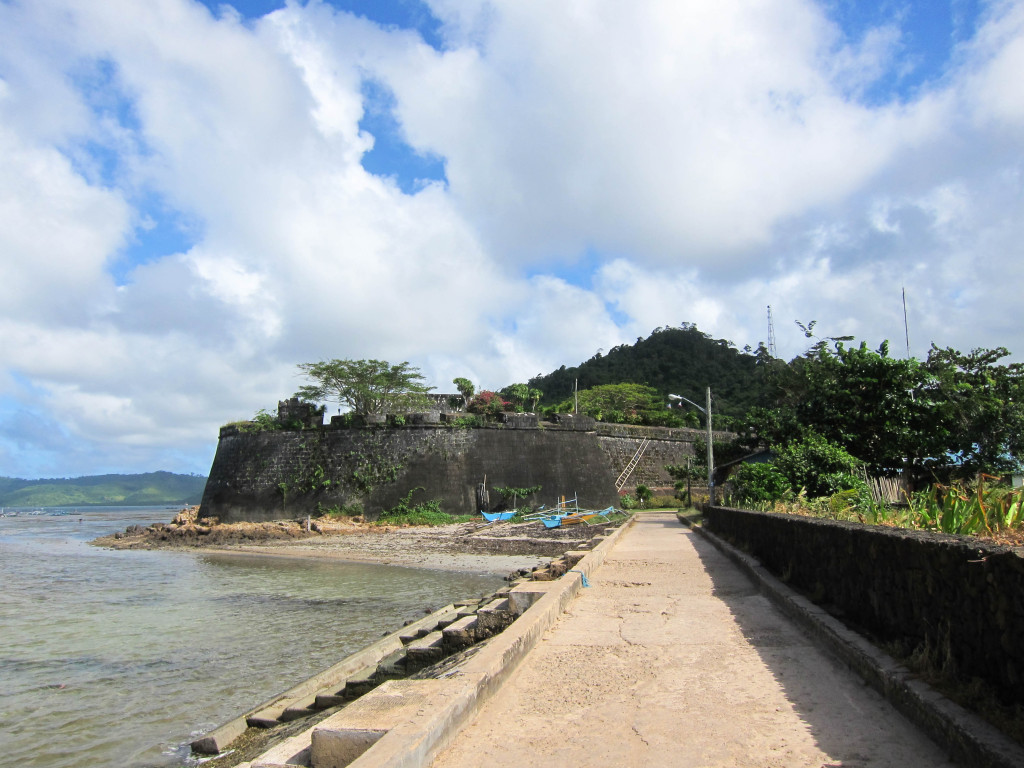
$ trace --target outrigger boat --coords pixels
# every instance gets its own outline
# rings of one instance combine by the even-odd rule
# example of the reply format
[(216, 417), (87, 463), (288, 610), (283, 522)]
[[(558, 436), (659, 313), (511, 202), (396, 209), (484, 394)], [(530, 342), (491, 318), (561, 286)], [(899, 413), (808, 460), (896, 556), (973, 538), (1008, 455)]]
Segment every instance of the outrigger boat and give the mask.
[(490, 523), (500, 522), (509, 520), (516, 514), (514, 510), (512, 511), (504, 511), (491, 513), (484, 511), (481, 512), (482, 516)]
[(602, 510), (589, 510), (580, 508), (576, 497), (570, 500), (563, 497), (556, 504), (554, 510), (545, 510), (543, 507), (531, 516), (535, 519), (540, 519), (546, 528), (554, 528), (569, 525), (583, 523), (591, 525), (603, 522), (610, 522), (609, 516), (618, 511), (613, 507), (609, 507)]

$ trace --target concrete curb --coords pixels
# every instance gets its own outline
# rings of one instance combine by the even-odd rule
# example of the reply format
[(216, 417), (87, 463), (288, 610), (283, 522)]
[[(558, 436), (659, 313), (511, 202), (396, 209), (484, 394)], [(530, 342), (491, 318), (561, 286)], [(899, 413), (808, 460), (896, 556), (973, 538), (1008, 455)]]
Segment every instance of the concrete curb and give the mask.
[(509, 627), (483, 644), (478, 652), (440, 679), (388, 681), (325, 720), (288, 746), (251, 761), (251, 767), (290, 765), (281, 758), (288, 755), (314, 762), (317, 768), (418, 768), (428, 763), (475, 716), (480, 707), (513, 674), (517, 666), (564, 611), (582, 586), (585, 577), (594, 573), (623, 534), (635, 523), (632, 516), (577, 562), (569, 573), (553, 581), (519, 585), (528, 607)]
[(912, 672), (816, 605), (784, 584), (754, 558), (724, 541), (680, 512), (679, 520), (706, 539), (744, 571), (779, 608), (817, 643), (850, 667), (906, 717), (949, 753), (956, 762), (976, 768), (1019, 768), (1024, 765), (1024, 749), (990, 724), (946, 698), (919, 679)]

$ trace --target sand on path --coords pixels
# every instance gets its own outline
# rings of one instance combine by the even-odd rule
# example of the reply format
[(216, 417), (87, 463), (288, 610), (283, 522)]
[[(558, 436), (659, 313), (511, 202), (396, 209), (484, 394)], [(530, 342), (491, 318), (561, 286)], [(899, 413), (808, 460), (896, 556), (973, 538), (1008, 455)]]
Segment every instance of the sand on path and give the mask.
[(590, 766), (690, 768), (716, 766), (769, 768), (853, 766), (952, 766), (942, 751), (851, 672), (810, 642), (715, 548), (679, 523), (672, 513), (641, 513), (570, 607), (475, 718), (432, 763), (435, 768)]

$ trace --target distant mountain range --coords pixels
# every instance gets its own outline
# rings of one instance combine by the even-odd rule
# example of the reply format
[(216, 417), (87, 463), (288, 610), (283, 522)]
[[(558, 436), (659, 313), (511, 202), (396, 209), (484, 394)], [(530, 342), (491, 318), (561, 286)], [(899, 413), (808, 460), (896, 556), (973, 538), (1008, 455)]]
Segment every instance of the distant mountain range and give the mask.
[(0, 476), (0, 507), (101, 506), (137, 506), (169, 504), (194, 505), (200, 502), (207, 478), (202, 476), (177, 474), (161, 471), (141, 474), (113, 474), (72, 478), (58, 478), (30, 480)]

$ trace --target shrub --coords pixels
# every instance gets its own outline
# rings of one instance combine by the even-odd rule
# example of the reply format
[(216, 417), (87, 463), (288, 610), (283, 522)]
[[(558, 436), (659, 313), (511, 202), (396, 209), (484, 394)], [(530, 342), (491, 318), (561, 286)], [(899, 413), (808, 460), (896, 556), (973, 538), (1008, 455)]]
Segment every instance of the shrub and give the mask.
[(638, 484), (635, 491), (636, 498), (641, 508), (646, 508), (652, 497), (653, 493), (648, 486), (642, 484)]
[(650, 499), (649, 506), (652, 508), (675, 508), (679, 506), (679, 499), (671, 495), (655, 495)]
[(810, 433), (801, 440), (791, 443), (777, 453), (774, 462), (778, 470), (786, 477), (793, 491), (805, 490), (808, 497), (831, 496), (842, 491), (854, 489), (860, 490), (865, 483), (858, 477), (863, 463), (840, 446), (815, 433)]
[(318, 502), (317, 508), (319, 513), (333, 518), (340, 517), (361, 517), (364, 511), (361, 503), (357, 502), (342, 506), (336, 504), (325, 508)]
[(733, 472), (731, 477), (737, 502), (744, 504), (771, 502), (782, 498), (791, 493), (789, 480), (773, 464), (763, 463), (746, 463), (738, 466)]
[(415, 505), (411, 505), (411, 498), (416, 491), (423, 491), (423, 487), (415, 487), (409, 491), (407, 495), (392, 508), (381, 513), (378, 524), (439, 526), (469, 520), (471, 516), (454, 516), (444, 512), (440, 506), (440, 501), (436, 499), (425, 501)]
[(477, 394), (469, 403), (467, 407), (468, 412), (482, 414), (496, 414), (505, 411), (514, 410), (512, 404), (503, 399), (499, 394), (489, 390), (484, 390)]

